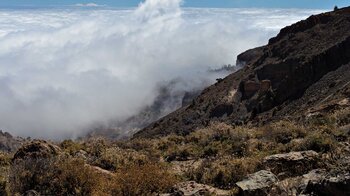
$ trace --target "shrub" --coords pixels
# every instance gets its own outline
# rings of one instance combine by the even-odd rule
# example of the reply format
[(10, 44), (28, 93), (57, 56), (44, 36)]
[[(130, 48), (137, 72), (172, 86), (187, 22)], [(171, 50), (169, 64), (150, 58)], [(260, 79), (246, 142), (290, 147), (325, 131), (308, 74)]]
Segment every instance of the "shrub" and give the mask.
[(114, 171), (119, 168), (125, 167), (136, 164), (139, 165), (146, 163), (148, 161), (148, 157), (145, 155), (134, 150), (128, 149), (122, 149), (115, 147), (111, 147), (113, 148), (108, 148), (103, 150), (103, 152), (101, 152), (99, 157), (96, 157), (96, 159), (92, 164), (96, 165), (104, 169)]
[(296, 147), (296, 150), (313, 150), (317, 152), (328, 152), (332, 150), (335, 146), (336, 145), (334, 139), (331, 135), (323, 133), (317, 132), (316, 132), (307, 136), (303, 141), (301, 145)]
[(89, 167), (86, 166), (83, 161), (77, 159), (55, 158), (49, 159), (27, 159), (18, 161), (11, 166), (9, 180), (11, 193), (14, 194), (18, 193), (22, 194), (29, 190), (35, 190), (43, 195), (92, 195), (97, 193), (102, 185), (101, 186), (102, 181), (100, 176)]
[(10, 155), (6, 153), (0, 152), (0, 167), (6, 166), (10, 165), (11, 159)]
[(186, 175), (190, 180), (194, 180), (200, 183), (207, 184), (217, 187), (225, 189), (229, 189), (233, 188), (235, 183), (241, 180), (248, 174), (255, 172), (260, 166), (260, 158), (246, 158), (236, 159), (233, 157), (228, 156), (226, 157), (221, 157), (216, 160), (212, 160), (208, 159), (202, 162), (201, 166), (191, 171), (188, 171)]
[(149, 163), (141, 165), (134, 165), (127, 167), (121, 168), (116, 172), (115, 185), (112, 195), (151, 195), (157, 193), (163, 193), (168, 191), (177, 183), (177, 179), (174, 174), (168, 172), (168, 168), (166, 166), (156, 163)]
[(105, 139), (98, 138), (100, 139), (92, 139), (84, 143), (86, 150), (91, 156), (95, 157), (99, 157), (101, 154), (110, 144), (109, 145)]
[(83, 145), (77, 142), (75, 142), (71, 140), (63, 140), (65, 141), (61, 142), (59, 146), (66, 152), (72, 155), (73, 155), (79, 151), (80, 150), (84, 149)]
[(289, 143), (292, 139), (301, 138), (305, 136), (306, 136), (306, 131), (304, 127), (296, 125), (297, 124), (287, 121), (278, 121), (280, 122), (273, 123), (260, 128), (256, 134), (257, 138), (260, 139), (266, 139), (276, 143), (280, 143), (285, 144)]

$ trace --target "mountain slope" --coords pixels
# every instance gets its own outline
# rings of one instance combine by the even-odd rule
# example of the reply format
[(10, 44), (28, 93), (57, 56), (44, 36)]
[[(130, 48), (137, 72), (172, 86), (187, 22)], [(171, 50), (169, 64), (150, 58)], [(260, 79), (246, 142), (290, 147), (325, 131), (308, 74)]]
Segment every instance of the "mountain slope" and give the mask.
[(350, 58), (350, 7), (314, 16), (282, 29), (277, 36), (269, 40), (268, 45), (247, 51), (238, 56), (238, 63), (245, 65), (242, 69), (230, 75), (223, 80), (207, 88), (189, 105), (180, 109), (152, 124), (134, 135), (135, 138), (144, 137), (149, 138), (167, 135), (172, 133), (181, 135), (185, 135), (195, 130), (206, 126), (216, 121), (239, 125), (244, 124), (258, 125), (268, 121), (284, 118), (289, 118), (302, 120), (325, 108), (349, 108), (349, 85), (350, 72), (349, 68)]

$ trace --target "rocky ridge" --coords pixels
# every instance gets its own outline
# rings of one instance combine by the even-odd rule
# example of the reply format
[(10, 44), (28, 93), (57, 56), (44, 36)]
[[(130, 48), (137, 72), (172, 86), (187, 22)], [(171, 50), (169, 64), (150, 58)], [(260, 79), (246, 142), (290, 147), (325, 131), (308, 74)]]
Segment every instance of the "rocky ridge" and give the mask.
[(194, 99), (190, 105), (186, 106), (152, 124), (134, 135), (135, 138), (143, 137), (150, 138), (167, 135), (171, 133), (185, 135), (199, 128), (207, 126), (209, 122), (218, 121), (238, 125), (245, 124), (258, 125), (278, 119), (286, 118), (297, 119), (309, 116), (322, 108), (349, 107), (349, 74), (350, 50), (350, 8), (344, 8), (336, 11), (316, 15), (285, 28), (265, 46), (250, 50), (239, 55), (237, 60), (239, 64), (246, 64), (243, 68), (204, 90), (198, 98)]

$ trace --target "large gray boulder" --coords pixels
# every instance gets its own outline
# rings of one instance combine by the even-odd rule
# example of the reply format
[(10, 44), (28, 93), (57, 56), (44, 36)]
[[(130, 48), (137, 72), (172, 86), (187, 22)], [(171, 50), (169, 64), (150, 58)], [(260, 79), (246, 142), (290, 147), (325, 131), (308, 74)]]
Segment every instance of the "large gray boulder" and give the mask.
[(263, 196), (267, 195), (272, 185), (278, 181), (277, 177), (272, 173), (270, 171), (262, 170), (261, 171), (248, 175), (248, 177), (244, 180), (236, 183), (239, 189), (239, 195), (246, 196)]
[(265, 168), (271, 171), (275, 174), (278, 174), (279, 178), (283, 178), (297, 176), (302, 175), (308, 172), (313, 169), (318, 168), (319, 162), (319, 155), (317, 152), (313, 151), (302, 151), (300, 152), (292, 152), (284, 154), (277, 154), (265, 157), (263, 161)]

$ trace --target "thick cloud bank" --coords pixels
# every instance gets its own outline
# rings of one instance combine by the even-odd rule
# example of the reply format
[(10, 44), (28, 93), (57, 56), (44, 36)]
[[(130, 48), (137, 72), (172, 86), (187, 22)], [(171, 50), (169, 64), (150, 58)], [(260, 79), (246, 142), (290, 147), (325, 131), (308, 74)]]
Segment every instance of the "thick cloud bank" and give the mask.
[(206, 77), (207, 69), (235, 63), (235, 56), (246, 49), (267, 43), (268, 38), (277, 33), (278, 29), (320, 11), (316, 10), (229, 9), (180, 9), (180, 0), (148, 0), (136, 9), (122, 9), (102, 8), (90, 9), (79, 8), (8, 10), (0, 10), (0, 128), (16, 135), (56, 139), (76, 136), (87, 130), (89, 126), (95, 123), (106, 123), (111, 120), (123, 120), (137, 113), (141, 108), (152, 103), (157, 95), (156, 90), (160, 84), (179, 78), (183, 81), (180, 87), (189, 90), (200, 87), (209, 80), (215, 79)]

